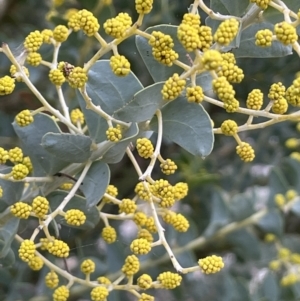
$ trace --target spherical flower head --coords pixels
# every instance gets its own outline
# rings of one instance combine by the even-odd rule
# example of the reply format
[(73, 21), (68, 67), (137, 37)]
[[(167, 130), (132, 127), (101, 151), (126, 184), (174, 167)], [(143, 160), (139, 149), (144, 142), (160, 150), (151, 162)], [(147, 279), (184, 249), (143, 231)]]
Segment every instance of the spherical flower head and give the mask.
[(222, 257), (214, 255), (210, 256), (205, 257), (207, 258), (201, 259), (198, 262), (198, 263), (203, 273), (207, 274), (211, 274), (219, 272), (224, 266), (224, 263)]
[(172, 66), (174, 61), (178, 59), (179, 56), (177, 52), (172, 49), (170, 49), (162, 50), (156, 47), (153, 47), (152, 50), (152, 54), (155, 60), (169, 67), (171, 67)]
[(28, 218), (30, 215), (32, 208), (31, 206), (26, 203), (22, 202), (16, 202), (16, 203), (10, 206), (10, 210), (12, 214), (16, 217), (23, 219), (28, 219)]
[(54, 292), (52, 296), (53, 296), (53, 301), (67, 301), (67, 300), (69, 296), (69, 289), (65, 286), (64, 285), (59, 287), (54, 291)]
[(30, 33), (25, 39), (24, 44), (25, 49), (29, 52), (36, 52), (41, 46), (43, 42), (43, 36), (40, 31), (36, 30), (35, 31)]
[(176, 186), (174, 186), (175, 190), (174, 195), (176, 200), (180, 200), (187, 196), (188, 192), (188, 184), (183, 182), (180, 182), (174, 185)]
[(3, 190), (1, 186), (0, 187), (0, 198), (4, 197), (3, 196)]
[(92, 36), (96, 33), (97, 33), (100, 27), (97, 18), (95, 18), (91, 12), (85, 9), (82, 10), (81, 10), (77, 13), (78, 15), (77, 17), (79, 21), (80, 27), (87, 36)]
[(269, 262), (269, 268), (274, 271), (278, 271), (280, 269), (281, 265), (281, 261), (279, 260), (273, 260)]
[(223, 60), (222, 64), (218, 71), (217, 72), (218, 76), (225, 76), (228, 81), (228, 82), (235, 83), (239, 83), (243, 80), (244, 76), (243, 70), (234, 64), (233, 63), (229, 63)]
[(16, 123), (21, 127), (23, 127), (27, 126), (33, 122), (34, 121), (33, 116), (32, 116), (30, 111), (26, 109), (17, 114), (15, 118)]
[(61, 184), (59, 188), (65, 190), (71, 190), (74, 185), (73, 183), (64, 183), (62, 184)]
[(40, 53), (36, 52), (32, 52), (28, 53), (28, 54), (26, 58), (26, 62), (30, 65), (35, 67), (39, 65), (41, 63), (42, 59), (42, 57)]
[(97, 278), (97, 280), (99, 284), (103, 284), (107, 285), (111, 284), (111, 282), (107, 277), (101, 276)]
[(201, 103), (203, 101), (204, 97), (204, 95), (203, 90), (201, 86), (195, 86), (193, 87), (187, 87), (186, 90), (186, 97), (189, 102)]
[(147, 138), (138, 138), (136, 142), (136, 148), (138, 152), (139, 156), (146, 159), (151, 157), (152, 156), (154, 152), (154, 148), (152, 142)]
[(28, 263), (29, 262), (34, 258), (36, 249), (34, 242), (30, 240), (26, 239), (21, 243), (18, 253), (19, 251), (19, 256), (21, 260)]
[(129, 255), (131, 256), (127, 256), (127, 259), (126, 257), (125, 262), (122, 268), (122, 272), (127, 276), (132, 276), (138, 272), (140, 268), (140, 263), (138, 258), (134, 255)]
[(87, 259), (82, 262), (80, 267), (81, 271), (85, 274), (90, 274), (94, 272), (95, 270), (95, 262), (90, 259)]
[(94, 301), (105, 301), (109, 293), (106, 287), (100, 286), (98, 287), (93, 288), (90, 295), (91, 295), (91, 299)]
[(183, 16), (182, 24), (186, 24), (190, 26), (196, 28), (194, 29), (198, 29), (200, 25), (200, 16), (199, 14), (187, 13)]
[(297, 191), (293, 189), (289, 189), (289, 191), (288, 189), (285, 195), (287, 200), (287, 201), (291, 201), (295, 199), (298, 195)]
[(225, 52), (227, 53), (221, 53), (221, 55), (223, 59), (223, 61), (226, 61), (228, 63), (236, 64), (236, 60), (234, 54), (230, 52)]
[(300, 144), (300, 140), (299, 140), (296, 138), (290, 138), (285, 141), (285, 146), (290, 149), (292, 149), (297, 148)]
[(144, 213), (140, 211), (134, 214), (133, 221), (134, 221), (136, 225), (140, 226), (144, 226), (146, 224), (147, 220), (147, 215)]
[(166, 210), (162, 216), (163, 221), (167, 223), (167, 224), (171, 224), (171, 226), (173, 222), (173, 218), (176, 218), (176, 213), (172, 211), (168, 210), (167, 212)]
[(300, 107), (300, 96), (299, 89), (297, 88), (293, 85), (291, 85), (286, 91), (285, 96), (288, 103), (294, 106)]
[(103, 228), (101, 234), (102, 237), (106, 243), (111, 244), (115, 242), (117, 237), (117, 235), (116, 231), (113, 227), (109, 226), (107, 226)]
[(48, 200), (44, 197), (40, 196), (38, 196), (33, 200), (32, 205), (32, 210), (39, 218), (43, 218), (48, 212), (49, 208), (49, 204)]
[(283, 277), (282, 278), (280, 282), (281, 286), (291, 286), (300, 281), (299, 275), (295, 273), (290, 273), (285, 276)]
[(253, 89), (248, 95), (246, 103), (247, 108), (250, 109), (256, 110), (260, 110), (263, 104), (263, 96), (264, 96), (260, 89)]
[(235, 99), (229, 99), (231, 100), (224, 101), (224, 109), (225, 109), (227, 113), (233, 113), (237, 111), (239, 107), (239, 101), (238, 101)]
[(176, 231), (181, 232), (185, 232), (189, 229), (189, 225), (190, 226), (188, 221), (181, 213), (177, 214), (172, 217), (171, 224), (174, 228)]
[[(118, 190), (116, 186), (112, 185), (108, 185), (108, 187), (106, 189), (106, 193), (111, 196), (113, 197), (117, 197), (118, 193)], [(110, 202), (109, 198), (108, 198), (104, 196), (103, 196), (102, 200), (106, 202)]]
[(16, 180), (21, 180), (25, 178), (29, 173), (29, 171), (27, 167), (23, 164), (16, 164), (12, 169), (12, 177)]
[(179, 274), (170, 272), (168, 271), (169, 272), (164, 272), (158, 275), (160, 276), (157, 277), (157, 281), (159, 281), (163, 288), (168, 289), (173, 289), (179, 286), (180, 286), (182, 278)]
[(286, 203), (286, 200), (283, 194), (277, 194), (274, 196), (274, 200), (275, 204), (279, 207), (283, 207)]
[(175, 162), (170, 159), (167, 159), (162, 163), (160, 165), (161, 170), (164, 174), (169, 175), (174, 174), (177, 169), (177, 164), (176, 166)]
[(141, 15), (148, 14), (151, 12), (153, 5), (153, 0), (135, 0), (135, 8), (138, 14), (143, 14)]
[(64, 83), (66, 79), (62, 71), (58, 69), (53, 69), (51, 70), (50, 70), (49, 74), (49, 78), (52, 83), (56, 86), (60, 86)]
[(84, 87), (84, 86), (88, 80), (87, 71), (80, 67), (74, 67), (70, 73), (67, 78), (69, 85), (73, 88), (80, 88)]
[(111, 141), (112, 142), (117, 142), (121, 140), (122, 138), (122, 132), (120, 126), (117, 125), (116, 127), (109, 127), (107, 131), (106, 132), (107, 140)]
[(150, 45), (160, 51), (172, 49), (174, 47), (174, 43), (173, 38), (169, 35), (162, 33), (164, 32), (157, 31), (153, 31), (149, 40), (148, 41), (149, 45)]
[(298, 40), (298, 36), (296, 30), (296, 28), (292, 25), (284, 21), (283, 22), (275, 24), (274, 31), (277, 38), (281, 43), (285, 45), (289, 45), (294, 43)]
[(221, 126), (221, 130), (223, 134), (228, 136), (232, 136), (236, 134), (238, 130), (238, 126), (236, 122), (232, 120), (228, 119), (223, 122)]
[(291, 158), (300, 162), (300, 153), (298, 152), (293, 152), (290, 154), (290, 158)]
[(59, 25), (55, 27), (53, 31), (53, 37), (57, 43), (58, 42), (61, 43), (67, 40), (69, 33), (69, 31), (67, 27), (63, 25)]
[(245, 142), (241, 142), (241, 144), (236, 147), (236, 151), (239, 156), (240, 156), (241, 160), (245, 161), (246, 162), (251, 162), (255, 158), (255, 154), (253, 149), (251, 145), (249, 143)]
[(15, 79), (9, 76), (5, 76), (0, 78), (0, 95), (8, 95), (12, 93), (15, 87)]
[(147, 274), (144, 274), (140, 276), (137, 280), (137, 284), (140, 288), (144, 290), (149, 289), (152, 285), (152, 280), (151, 276)]
[(150, 218), (149, 216), (145, 222), (145, 227), (152, 233), (157, 233), (157, 228), (153, 217), (151, 216)]
[(135, 254), (138, 255), (143, 255), (148, 254), (151, 250), (151, 245), (147, 240), (143, 238), (141, 238), (133, 240), (130, 246), (131, 251)]
[(85, 121), (84, 115), (81, 110), (77, 108), (78, 109), (73, 109), (70, 114), (70, 117), (73, 124), (76, 125), (78, 124), (83, 125)]
[(13, 163), (19, 163), (23, 161), (23, 154), (22, 149), (18, 148), (20, 147), (16, 147), (14, 148), (9, 150), (8, 154), (9, 156), (9, 160)]
[(50, 44), (51, 44), (51, 38), (53, 38), (53, 31), (49, 29), (44, 29), (41, 33), (43, 37), (43, 43)]
[(280, 248), (278, 251), (278, 258), (284, 260), (288, 260), (290, 258), (291, 252), (288, 248)]
[(135, 213), (136, 209), (137, 209), (137, 205), (136, 204), (133, 200), (129, 199), (123, 199), (121, 203), (119, 205), (119, 212), (122, 213), (131, 214)]
[(81, 210), (75, 209), (71, 209), (67, 211), (66, 212), (64, 217), (66, 221), (69, 225), (77, 226), (80, 226), (84, 224), (86, 220), (86, 215)]
[(116, 17), (116, 19), (122, 23), (124, 27), (125, 31), (126, 30), (132, 25), (132, 19), (129, 15), (128, 13), (124, 13), (123, 12), (119, 13)]
[(203, 25), (198, 28), (198, 34), (201, 46), (201, 51), (205, 52), (206, 51), (212, 46), (213, 40), (212, 31), (211, 27)]
[(286, 113), (286, 112), (288, 109), (288, 105), (287, 100), (283, 97), (278, 98), (280, 99), (275, 100), (272, 106), (272, 111), (276, 114), (282, 114)]
[(257, 46), (264, 47), (270, 47), (272, 45), (273, 35), (272, 31), (268, 29), (263, 29), (265, 30), (261, 30), (257, 31), (256, 35), (255, 36), (255, 43)]
[(48, 242), (47, 247), (48, 252), (53, 255), (58, 257), (65, 258), (69, 256), (69, 252), (70, 250), (68, 245), (64, 242), (60, 240), (56, 239), (55, 239), (52, 241)]
[(219, 68), (222, 65), (223, 59), (220, 52), (212, 49), (213, 50), (209, 50), (205, 51), (201, 59), (201, 61), (203, 65), (206, 70), (215, 70)]
[[(15, 65), (11, 65), (10, 70), (11, 77), (15, 79), (18, 82), (22, 82), (23, 80), (23, 76), (24, 76), (21, 72), (20, 73), (17, 69)], [(26, 66), (21, 66), (22, 70), (26, 77), (29, 77), (29, 72), (28, 68), (24, 67)]]
[(112, 18), (107, 20), (106, 21), (103, 25), (103, 27), (106, 33), (107, 34), (117, 39), (125, 36), (126, 28), (121, 21), (116, 18)]
[(214, 35), (214, 40), (218, 43), (224, 46), (229, 45), (233, 40), (236, 36), (238, 32), (239, 28), (239, 21), (233, 18), (231, 18), (222, 22), (217, 29)]
[(167, 180), (159, 179), (161, 180), (157, 180), (150, 186), (150, 190), (153, 195), (161, 199), (160, 206), (166, 208), (171, 207), (175, 202), (175, 189)]
[(146, 182), (139, 182), (136, 186), (135, 188), (135, 192), (139, 197), (141, 200), (150, 201), (151, 195), (149, 191), (146, 187), (150, 187), (150, 184)]
[(138, 231), (137, 238), (142, 238), (146, 239), (149, 243), (152, 243), (154, 239), (151, 233), (146, 229), (141, 229)]
[(292, 253), (290, 257), (290, 261), (293, 263), (298, 264), (300, 264), (300, 254), (298, 253)]
[(117, 76), (125, 76), (129, 74), (130, 72), (130, 64), (126, 57), (122, 55), (115, 55), (110, 58), (110, 66), (112, 70), (113, 73)]
[(44, 264), (43, 260), (39, 257), (38, 256), (34, 256), (28, 263), (29, 268), (35, 271), (37, 271), (41, 270)]
[(265, 242), (270, 243), (276, 241), (276, 236), (272, 233), (267, 233), (264, 238), (264, 240)]
[(285, 96), (285, 93), (286, 89), (284, 85), (280, 82), (272, 84), (269, 90), (269, 91), (268, 95), (269, 99), (274, 101), (279, 99), (280, 98)]
[(166, 81), (163, 87), (161, 92), (164, 100), (173, 100), (177, 98), (180, 95), (184, 88), (186, 84), (186, 82), (184, 79), (180, 79), (179, 75), (176, 73)]
[(198, 49), (201, 49), (202, 45), (200, 39), (197, 29), (187, 24), (182, 23), (178, 26), (177, 31), (177, 37), (180, 42), (183, 46), (188, 52), (191, 52)]
[(215, 79), (212, 82), (214, 92), (217, 94), (218, 98), (224, 102), (229, 102), (233, 100), (235, 95), (235, 92), (232, 85), (227, 81), (226, 77), (222, 76)]
[(50, 272), (46, 274), (45, 278), (45, 282), (46, 286), (52, 289), (56, 287), (57, 287), (58, 283), (59, 283), (59, 279), (57, 274), (54, 271), (50, 271)]
[(272, 0), (249, 0), (253, 3), (256, 3), (256, 5), (263, 9), (266, 9), (271, 1)]

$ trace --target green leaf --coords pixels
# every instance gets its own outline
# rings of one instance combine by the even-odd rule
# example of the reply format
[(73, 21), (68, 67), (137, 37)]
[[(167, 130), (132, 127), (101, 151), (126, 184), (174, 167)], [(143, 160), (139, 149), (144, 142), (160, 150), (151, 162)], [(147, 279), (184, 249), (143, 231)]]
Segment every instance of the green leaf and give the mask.
[(211, 0), (210, 3), (210, 8), (215, 12), (221, 13), (222, 14), (235, 16), (240, 17), (246, 10), (249, 4), (249, 0)]
[[(182, 68), (178, 67), (179, 66), (174, 65), (170, 67), (164, 65), (160, 63), (153, 58), (152, 51), (152, 47), (148, 43), (148, 39), (138, 35), (136, 37), (136, 45), (139, 52), (150, 74), (155, 82), (164, 81), (170, 77), (175, 73), (181, 74), (183, 72)], [(177, 52), (179, 56), (178, 60), (179, 60), (185, 64), (190, 65), (189, 57), (187, 56), (187, 52), (181, 44), (177, 38), (177, 30), (178, 26), (175, 26), (163, 24), (164, 25), (159, 25), (147, 28), (145, 32), (150, 34), (154, 31), (160, 31), (171, 36), (173, 40), (174, 44), (174, 48), (173, 49)], [(190, 56), (193, 57), (193, 55)]]
[(103, 155), (102, 160), (102, 161), (110, 164), (115, 163), (117, 163), (122, 160), (123, 157), (125, 153), (126, 149), (130, 143), (131, 142), (136, 139), (137, 134), (138, 135), (139, 131), (138, 127), (136, 123), (132, 123), (130, 127), (123, 135), (124, 135), (121, 141), (120, 141), (116, 143)]
[(140, 122), (151, 119), (155, 113), (155, 111), (167, 103), (162, 98), (161, 91), (164, 83), (156, 83), (147, 87), (135, 94), (131, 101), (119, 110), (115, 111), (113, 117), (128, 122)]
[(199, 75), (197, 75), (196, 80), (196, 84), (202, 87), (203, 92), (210, 92), (212, 89), (212, 81), (213, 79), (210, 72), (204, 72)]
[(242, 31), (241, 36), (240, 44), (238, 48), (232, 50), (236, 58), (241, 57), (249, 57), (264, 58), (281, 57), (286, 56), (292, 54), (292, 50), (291, 46), (285, 46), (281, 43), (277, 41), (273, 41), (271, 47), (260, 47), (255, 45), (255, 35), (258, 30), (267, 29), (273, 30), (273, 25), (269, 23), (256, 23)]
[(264, 275), (263, 279), (260, 283), (259, 290), (258, 294), (261, 299), (265, 299), (269, 301), (275, 301), (279, 300), (279, 289), (277, 280), (274, 273), (268, 271), (266, 275)]
[(224, 226), (230, 222), (230, 213), (226, 204), (219, 190), (216, 190), (212, 192), (212, 193), (210, 205), (210, 212), (211, 212), (209, 224), (204, 233), (205, 236), (208, 237), (212, 236), (218, 229)]
[(276, 209), (274, 209), (265, 215), (256, 223), (258, 227), (259, 227), (266, 233), (272, 233), (279, 237), (281, 237), (283, 233), (284, 224), (282, 216), (280, 212)]
[(21, 140), (22, 146), (23, 151), (30, 156), (32, 162), (33, 168), (33, 172), (34, 176), (39, 176), (52, 175), (56, 173), (66, 167), (69, 163), (51, 154), (47, 151), (41, 146), (42, 139), (44, 135), (50, 132), (60, 134), (60, 130), (57, 125), (52, 118), (48, 115), (40, 113), (34, 116), (34, 122), (29, 125), (25, 127), (19, 127), (14, 121), (13, 126), (16, 133)]
[(90, 137), (82, 135), (75, 135), (66, 133), (58, 134), (51, 133), (47, 133), (42, 139), (42, 146), (50, 153), (65, 161), (72, 163), (83, 163), (87, 161), (91, 154), (91, 149), (92, 141)]
[[(135, 75), (131, 72), (125, 77), (117, 77), (112, 71), (108, 60), (100, 60), (95, 63), (88, 73), (89, 79), (87, 83), (87, 92), (94, 105), (99, 106), (103, 110), (110, 115), (124, 107), (132, 100), (135, 94), (143, 88), (142, 85)], [(77, 95), (80, 106), (85, 116), (86, 123), (88, 127), (91, 138), (95, 140), (96, 143), (106, 140), (106, 136), (105, 132), (108, 127), (106, 120), (93, 111), (86, 108), (86, 103), (78, 91)]]
[[(87, 209), (87, 203), (86, 199), (80, 196), (75, 195), (66, 206), (64, 209), (65, 212), (70, 209), (77, 209), (83, 211), (86, 216), (86, 220), (84, 224), (80, 226), (73, 226), (66, 223), (65, 219), (61, 216), (56, 216), (56, 221), (61, 224), (69, 227), (73, 227), (77, 229), (81, 229), (85, 230), (92, 229), (97, 225), (100, 219), (98, 209), (94, 206), (90, 206)], [(63, 200), (68, 194), (67, 192), (63, 191), (55, 191), (47, 196), (52, 212), (60, 205)]]
[[(0, 199), (0, 212), (2, 212), (9, 206), (20, 200), (22, 196), (23, 186), (24, 188), (24, 183), (22, 182), (14, 182), (1, 179), (0, 180), (0, 187), (1, 187), (3, 191), (3, 195)], [(11, 167), (6, 167), (6, 166), (0, 168), (0, 172), (4, 174), (12, 172), (11, 171)]]
[(19, 223), (20, 219), (13, 216), (10, 212), (10, 211), (6, 210), (6, 211), (0, 214), (0, 239), (3, 243), (0, 250), (0, 258), (4, 257), (9, 253), (11, 244), (14, 239), (14, 237), (17, 232), (19, 225)]
[(231, 244), (233, 251), (245, 261), (247, 262), (251, 260), (256, 260), (260, 259), (260, 248), (259, 241), (256, 236), (255, 236), (251, 233), (245, 229), (241, 229), (233, 232), (228, 235), (227, 235), (226, 239), (229, 244)]
[[(4, 270), (3, 268), (11, 266), (15, 263), (15, 255), (12, 249), (9, 249), (6, 255), (2, 257), (0, 255), (0, 265), (2, 268), (2, 270)], [(5, 242), (1, 240), (0, 241), (0, 251), (5, 246)]]
[[(179, 97), (162, 108), (163, 128), (163, 136), (168, 139), (176, 143), (189, 152), (194, 155), (205, 157), (212, 151), (214, 140), (211, 121), (209, 116), (205, 110), (201, 105), (193, 103), (188, 103), (186, 99), (182, 97)], [(150, 124), (150, 128), (154, 131), (158, 131), (157, 119), (154, 117)]]
[(86, 198), (87, 206), (90, 208), (98, 204), (105, 192), (110, 180), (110, 170), (107, 164), (100, 161), (97, 161), (92, 164), (83, 181), (83, 185), (79, 186)]

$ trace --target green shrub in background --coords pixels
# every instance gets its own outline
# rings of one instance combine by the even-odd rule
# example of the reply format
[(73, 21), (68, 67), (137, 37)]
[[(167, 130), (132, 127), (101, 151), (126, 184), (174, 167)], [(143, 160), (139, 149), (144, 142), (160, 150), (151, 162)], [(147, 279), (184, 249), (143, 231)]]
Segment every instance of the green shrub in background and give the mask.
[[(20, 142), (18, 146), (0, 147), (0, 224), (1, 300), (91, 300), (95, 301), (116, 300), (235, 300), (298, 300), (300, 296), (300, 243), (297, 218), (300, 214), (299, 184), (300, 156), (294, 123), (300, 116), (300, 76), (281, 77), (280, 60), (293, 53), (299, 60), (300, 52), (298, 38), (300, 19), (300, 4), (296, 1), (238, 1), (196, 0), (181, 15), (178, 25), (160, 24), (154, 17), (165, 12), (166, 1), (136, 0), (132, 16), (126, 12), (114, 13), (112, 1), (90, 1), (85, 9), (80, 1), (76, 4), (66, 1), (54, 1), (46, 16), (50, 29), (36, 28), (25, 37), (22, 48), (12, 51), (7, 43), (2, 43), (1, 52), (12, 64), (0, 80), (0, 94), (5, 98), (24, 84), (40, 103), (37, 109), (24, 108), (14, 118), (13, 129)], [(264, 77), (251, 90), (242, 82), (248, 79), (246, 71), (257, 66), (242, 65), (244, 58), (262, 58), (266, 61), (277, 57), (272, 70), (277, 76), (264, 70)], [(267, 134), (251, 141), (243, 133), (251, 130)], [(288, 159), (280, 160), (286, 153), (286, 148), (295, 150)], [(279, 158), (268, 148), (271, 137)], [(183, 8), (174, 4), (169, 13)], [(214, 136), (231, 136), (216, 140), (214, 149)], [(224, 177), (213, 172), (220, 167)], [(293, 127), (289, 128), (283, 121), (290, 121)], [(276, 135), (268, 129), (272, 124)], [(293, 226), (289, 230), (287, 216)], [(227, 151), (224, 143), (231, 143)], [(46, 69), (48, 78), (42, 77)]]

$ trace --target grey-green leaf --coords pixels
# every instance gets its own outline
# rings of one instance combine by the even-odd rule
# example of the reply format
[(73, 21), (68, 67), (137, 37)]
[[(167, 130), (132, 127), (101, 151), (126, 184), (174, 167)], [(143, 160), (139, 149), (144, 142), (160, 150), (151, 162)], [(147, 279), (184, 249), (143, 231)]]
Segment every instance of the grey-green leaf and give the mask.
[[(211, 121), (209, 116), (205, 110), (201, 105), (193, 103), (188, 103), (186, 99), (182, 97), (179, 97), (162, 108), (163, 128), (163, 136), (179, 145), (190, 153), (194, 155), (205, 157), (209, 155), (213, 148), (214, 138)], [(157, 132), (158, 128), (157, 119), (154, 117), (150, 124), (151, 129)]]
[(161, 91), (164, 83), (155, 83), (155, 84), (147, 87), (135, 94), (131, 101), (114, 113), (113, 117), (129, 122), (140, 122), (148, 120), (152, 118), (158, 108), (161, 108), (167, 102), (162, 99)]
[[(175, 73), (181, 74), (184, 70), (176, 65), (169, 67), (160, 63), (153, 58), (152, 51), (152, 47), (148, 43), (148, 39), (138, 35), (136, 37), (136, 45), (139, 52), (150, 74), (155, 82), (164, 81), (170, 77)], [(145, 32), (150, 34), (154, 31), (160, 31), (171, 36), (174, 42), (174, 47), (173, 49), (177, 52), (179, 56), (178, 60), (190, 66), (190, 61), (188, 60), (194, 56), (192, 54), (190, 58), (188, 57), (187, 52), (181, 44), (177, 38), (177, 30), (178, 26), (175, 26), (163, 24), (147, 28)]]
[[(64, 209), (65, 212), (71, 209), (77, 209), (82, 211), (86, 216), (86, 220), (84, 224), (80, 226), (72, 226), (66, 223), (65, 219), (61, 216), (56, 217), (56, 221), (61, 224), (79, 229), (92, 229), (96, 226), (99, 221), (100, 217), (99, 218), (99, 213), (96, 207), (94, 206), (87, 207), (87, 203), (86, 199), (80, 196), (75, 195), (66, 206)], [(60, 204), (67, 195), (68, 193), (64, 191), (55, 191), (47, 196), (51, 208), (53, 212)]]
[(216, 12), (227, 15), (231, 15), (239, 17), (244, 13), (247, 8), (249, 4), (249, 0), (211, 0), (210, 3), (210, 8), (215, 12)]
[(94, 206), (98, 204), (105, 192), (110, 180), (110, 169), (106, 163), (99, 161), (95, 161), (91, 166), (80, 188), (85, 196), (87, 201), (87, 205), (89, 208)]
[(22, 148), (25, 154), (29, 155), (32, 162), (33, 168), (33, 172), (34, 176), (39, 176), (52, 175), (56, 173), (66, 167), (70, 163), (64, 161), (52, 154), (45, 150), (41, 145), (42, 139), (44, 135), (50, 132), (60, 134), (60, 130), (52, 118), (48, 115), (40, 113), (34, 116), (34, 122), (29, 125), (25, 127), (20, 127), (14, 121), (13, 126), (16, 133), (20, 139), (22, 144)]
[(47, 133), (42, 139), (42, 146), (50, 153), (54, 155), (62, 160), (72, 163), (82, 163), (86, 161), (90, 157), (91, 153), (91, 147), (92, 141), (90, 137), (82, 135), (77, 135), (65, 133), (60, 134), (54, 133)]

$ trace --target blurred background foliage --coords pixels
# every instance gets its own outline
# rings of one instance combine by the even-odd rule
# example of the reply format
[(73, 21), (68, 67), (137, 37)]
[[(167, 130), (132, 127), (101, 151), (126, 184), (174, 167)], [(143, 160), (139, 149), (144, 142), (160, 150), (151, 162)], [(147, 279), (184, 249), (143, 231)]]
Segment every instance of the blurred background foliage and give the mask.
[[(282, 245), (300, 254), (300, 223), (298, 206), (284, 213), (276, 209), (273, 196), (278, 193), (284, 194), (290, 189), (300, 190), (299, 162), (288, 157), (294, 150), (288, 149), (285, 145), (286, 139), (299, 136), (296, 122), (284, 122), (264, 129), (241, 133), (241, 139), (250, 143), (255, 148), (256, 158), (252, 163), (243, 163), (235, 153), (236, 142), (229, 137), (216, 135), (214, 150), (208, 158), (196, 158), (165, 140), (162, 149), (162, 157), (174, 159), (180, 170), (170, 178), (170, 182), (186, 181), (190, 188), (188, 197), (176, 208), (188, 217), (192, 227), (187, 233), (179, 235), (166, 225), (166, 235), (173, 248), (184, 246), (201, 236), (205, 240), (192, 250), (178, 255), (179, 262), (185, 267), (195, 265), (197, 259), (212, 254), (218, 254), (224, 257), (226, 267), (220, 274), (205, 276), (199, 272), (184, 276), (184, 281), (181, 287), (173, 291), (149, 291), (159, 300), (175, 300), (252, 301), (300, 300), (300, 282), (288, 287), (280, 287), (280, 279), (284, 276), (285, 268), (273, 273), (268, 267), (270, 261), (277, 258), (276, 246), (263, 242), (266, 233), (272, 233), (279, 237)], [(0, 1), (0, 41), (9, 44), (17, 56), (22, 53), (23, 40), (29, 32), (54, 27), (59, 24), (66, 24), (66, 17), (71, 9), (89, 9), (97, 16), (101, 25), (104, 21), (120, 12), (128, 12), (135, 20), (137, 16), (134, 7), (134, 1), (114, 0), (110, 5), (108, 0), (65, 0), (60, 6), (55, 6), (59, 1), (12, 0)], [(130, 222), (112, 224), (118, 229), (119, 239), (117, 243), (107, 246), (98, 237), (104, 224), (99, 223), (95, 229), (87, 231), (65, 228), (60, 232), (61, 238), (69, 244), (73, 253), (66, 267), (76, 275), (80, 275), (79, 264), (86, 257), (94, 258), (98, 267), (97, 274), (111, 275), (119, 270), (134, 234), (130, 229)], [(240, 58), (237, 63), (244, 71), (245, 77), (242, 83), (235, 86), (238, 100), (244, 106), (248, 93), (254, 88), (261, 89), (266, 95), (271, 84), (280, 81), (288, 87), (299, 70), (299, 58), (294, 54), (280, 58)], [(21, 300), (51, 300), (51, 291), (45, 287), (43, 280), (46, 271), (34, 272), (28, 269), (27, 265), (17, 260), (13, 266), (0, 268), (0, 300), (12, 301)], [(2, 96), (0, 102), (0, 146), (9, 149), (19, 145), (11, 124), (16, 113), (26, 108), (33, 110), (39, 107), (39, 103), (23, 83), (19, 83), (12, 95)], [(154, 9), (145, 19), (141, 30), (157, 24), (179, 24), (191, 1), (187, 0), (175, 1), (159, 0), (154, 2)], [(61, 48), (59, 59), (75, 65), (83, 65), (97, 50), (98, 45), (95, 39), (88, 39), (81, 33), (73, 33)], [(119, 198), (132, 197), (137, 180), (134, 169), (125, 157), (120, 163), (110, 166), (112, 172), (111, 183), (119, 187)], [(119, 52), (129, 59), (133, 71), (145, 86), (154, 83), (143, 63), (135, 45), (133, 37), (120, 45)], [(37, 68), (29, 67), (32, 81), (52, 105), (58, 105), (54, 87), (49, 84), (47, 68), (41, 66)], [(157, 248), (145, 259), (152, 260), (150, 265), (145, 264), (148, 273), (155, 277), (161, 271), (172, 270), (171, 264), (164, 256), (164, 248)], [(243, 125), (248, 116), (236, 114), (228, 115), (223, 109), (207, 104), (203, 104), (218, 128), (225, 119), (231, 118)], [(234, 222), (242, 221), (267, 206), (271, 212), (255, 222), (249, 222), (250, 227), (243, 227), (233, 232), (223, 233), (221, 229)], [(69, 300), (89, 300), (89, 292), (80, 287), (75, 287)], [(78, 107), (75, 92), (66, 86), (64, 90), (70, 109)], [(10, 62), (1, 54), (0, 67), (0, 76), (8, 75)], [(132, 296), (124, 292), (113, 292), (108, 300), (133, 300)], [(26, 221), (21, 223), (22, 236), (30, 235), (34, 226)], [(52, 50), (51, 46), (42, 53), (44, 60), (50, 59)], [(157, 168), (154, 174), (157, 179), (163, 176)], [(117, 213), (117, 208), (108, 206), (108, 212)], [(143, 159), (138, 159), (142, 168), (147, 166)], [(100, 33), (108, 40), (105, 34), (100, 28)], [(57, 264), (65, 265), (58, 260)]]

